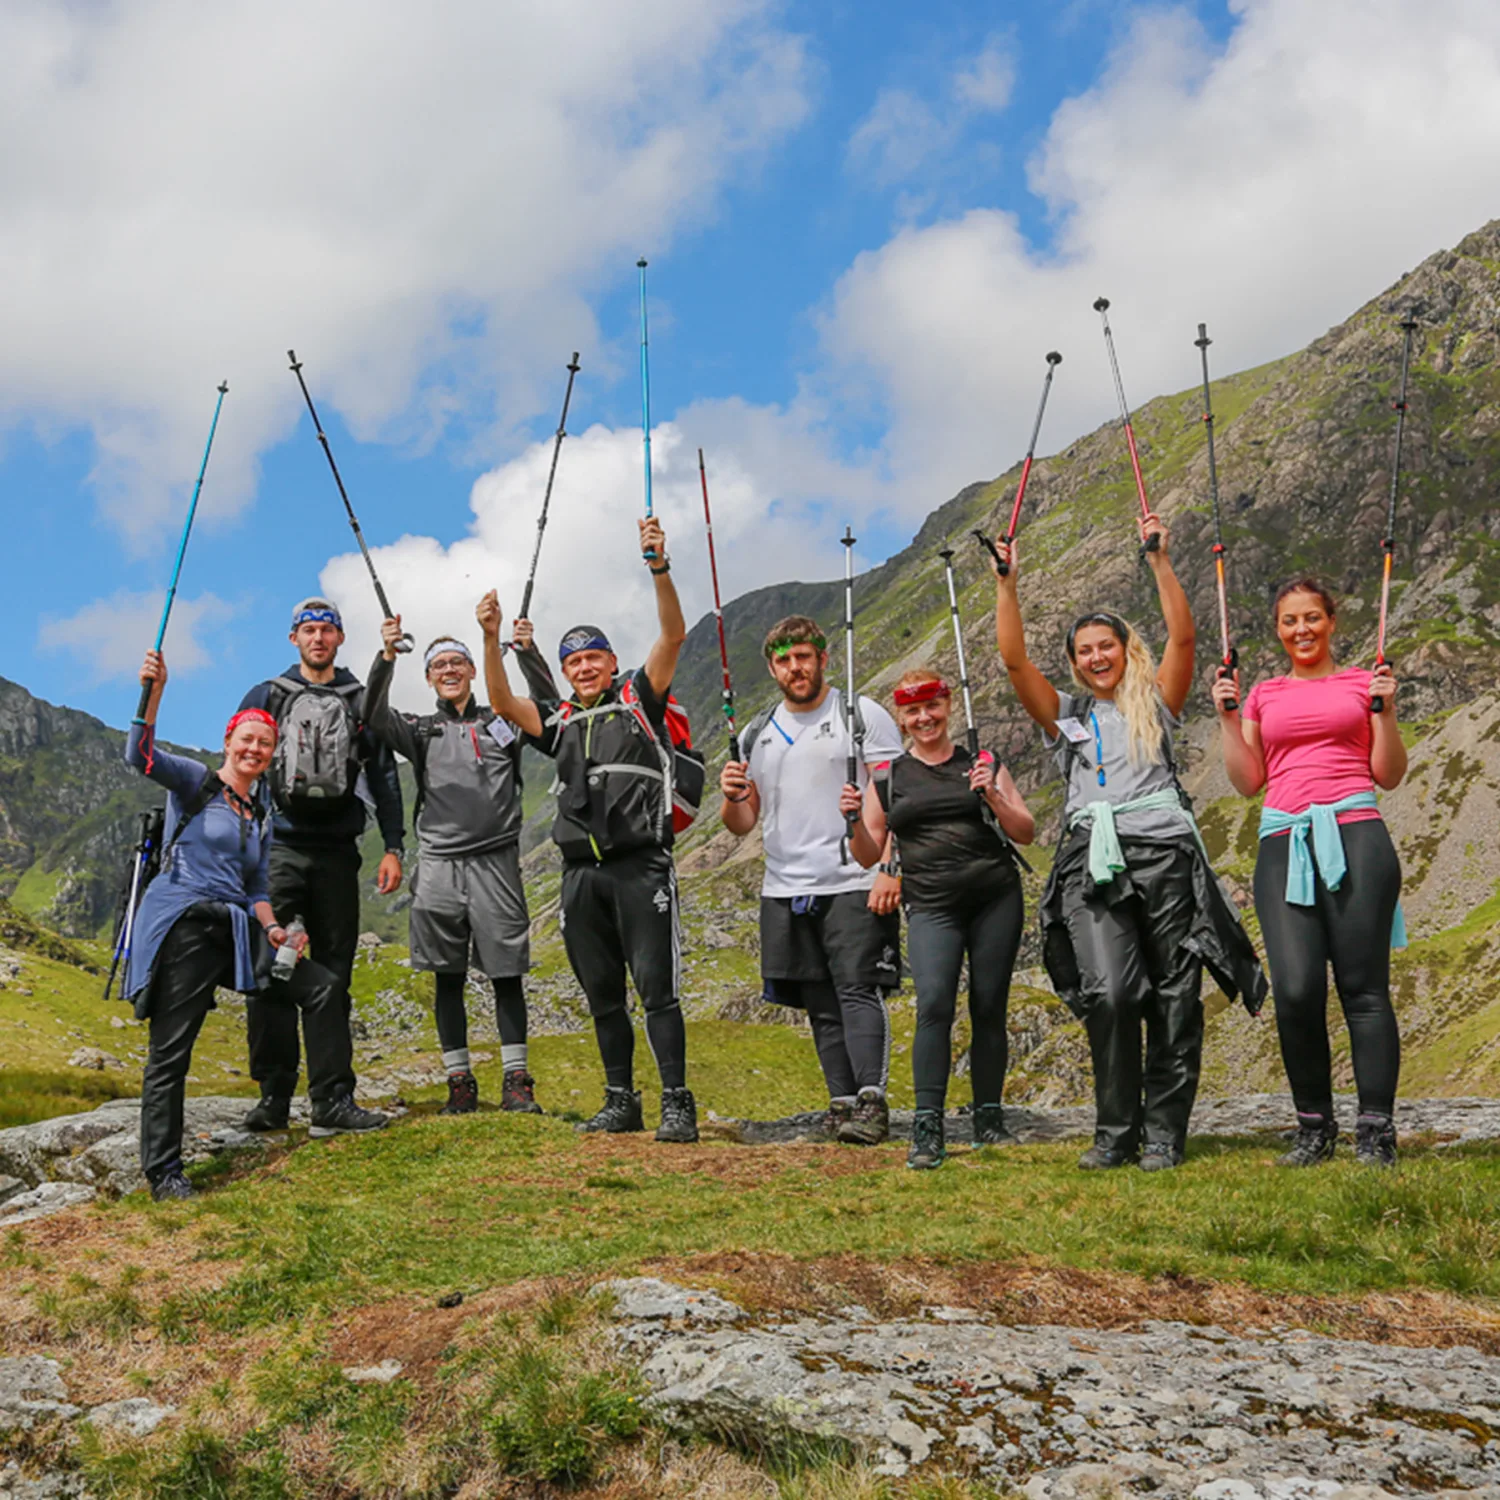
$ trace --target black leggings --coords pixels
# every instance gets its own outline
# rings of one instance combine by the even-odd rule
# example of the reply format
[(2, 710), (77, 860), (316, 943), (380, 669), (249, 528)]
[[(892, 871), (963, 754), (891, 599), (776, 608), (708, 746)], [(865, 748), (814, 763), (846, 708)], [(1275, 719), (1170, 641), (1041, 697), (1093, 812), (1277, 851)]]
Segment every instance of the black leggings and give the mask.
[[(466, 1049), (468, 1045), (468, 1022), (465, 998), (466, 974), (461, 972), (436, 972), (435, 1017), (441, 1051), (448, 1052)], [(525, 1043), (527, 1039), (527, 1013), (521, 976), (496, 977), (492, 981), (495, 998), (496, 1022), (502, 1045)]]
[(854, 1098), (863, 1087), (885, 1091), (888, 1078), (890, 1050), (889, 1018), (884, 996), (877, 985), (847, 985), (837, 988), (831, 980), (810, 981), (776, 981), (776, 988), (784, 993), (796, 989), (799, 1003), (805, 1008), (830, 1099)]
[(1316, 874), (1314, 906), (1291, 906), (1284, 897), (1291, 835), (1274, 836), (1261, 840), (1254, 878), (1255, 901), (1269, 960), (1277, 1026), (1283, 1061), (1298, 1112), (1333, 1118), (1330, 1044), (1327, 1025), (1328, 967), (1331, 963), (1349, 1034), (1360, 1112), (1392, 1115), (1400, 1065), (1400, 1039), (1389, 990), (1391, 928), (1401, 885), (1401, 866), (1384, 821), (1372, 819), (1341, 825), (1348, 870), (1337, 891), (1330, 891)]
[(916, 987), (917, 1019), (913, 1050), (913, 1069), (917, 1109), (943, 1110), (951, 1067), (951, 1039), (962, 967), (966, 953), (969, 961), (969, 1008), (971, 1027), (971, 1081), (974, 1105), (1000, 1104), (1008, 1057), (1007, 1013), (1010, 982), (1021, 939), (1025, 907), (1019, 879), (1010, 882), (1003, 893), (978, 907), (909, 910), (907, 927), (908, 961)]

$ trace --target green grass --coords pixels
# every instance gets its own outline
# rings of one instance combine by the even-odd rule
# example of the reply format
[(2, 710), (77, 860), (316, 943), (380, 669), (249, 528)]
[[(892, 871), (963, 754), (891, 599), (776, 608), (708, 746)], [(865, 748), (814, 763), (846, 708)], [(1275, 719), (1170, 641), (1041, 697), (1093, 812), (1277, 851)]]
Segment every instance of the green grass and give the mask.
[(87, 1111), (115, 1098), (133, 1097), (139, 1093), (138, 1074), (74, 1069), (52, 1071), (8, 1067), (0, 1070), (0, 1129), (33, 1122), (63, 1114)]

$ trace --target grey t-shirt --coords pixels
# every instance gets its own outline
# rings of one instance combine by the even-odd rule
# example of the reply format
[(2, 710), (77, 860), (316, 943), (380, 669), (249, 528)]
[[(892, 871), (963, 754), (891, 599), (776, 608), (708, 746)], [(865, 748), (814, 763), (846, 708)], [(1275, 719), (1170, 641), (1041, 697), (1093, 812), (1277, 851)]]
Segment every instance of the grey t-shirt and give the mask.
[[(1170, 766), (1164, 761), (1133, 765), (1128, 756), (1128, 731), (1125, 719), (1112, 702), (1094, 701), (1091, 712), (1078, 721), (1088, 737), (1077, 743), (1077, 754), (1068, 754), (1066, 736), (1043, 737), (1067, 780), (1065, 811), (1068, 815), (1087, 802), (1105, 800), (1117, 805), (1154, 791), (1173, 788), (1174, 780)], [(1119, 834), (1151, 839), (1179, 838), (1189, 831), (1183, 819), (1170, 809), (1153, 809), (1125, 813), (1115, 820)], [(1059, 691), (1059, 720), (1076, 719), (1082, 696)], [(1160, 713), (1168, 734), (1180, 727), (1180, 720), (1163, 706)], [(1100, 746), (1105, 779), (1101, 787), (1098, 776)]]

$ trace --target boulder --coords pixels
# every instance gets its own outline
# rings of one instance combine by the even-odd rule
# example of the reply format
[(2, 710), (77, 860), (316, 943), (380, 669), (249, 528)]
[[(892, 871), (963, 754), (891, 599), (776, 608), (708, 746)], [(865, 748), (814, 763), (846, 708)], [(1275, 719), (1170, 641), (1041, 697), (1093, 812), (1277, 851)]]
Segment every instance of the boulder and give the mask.
[(16, 1195), (0, 1206), (0, 1228), (7, 1228), (36, 1219), (52, 1215), (91, 1201), (97, 1196), (97, 1189), (83, 1184), (49, 1181)]
[(137, 1438), (145, 1437), (175, 1413), (175, 1408), (162, 1406), (142, 1397), (135, 1397), (102, 1404), (91, 1409), (87, 1414), (87, 1420), (97, 1428), (120, 1433)]
[(17, 1358), (0, 1358), (0, 1432), (19, 1430), (29, 1432), (36, 1424), (78, 1416), (80, 1408), (70, 1403), (58, 1362), (42, 1356), (30, 1355)]

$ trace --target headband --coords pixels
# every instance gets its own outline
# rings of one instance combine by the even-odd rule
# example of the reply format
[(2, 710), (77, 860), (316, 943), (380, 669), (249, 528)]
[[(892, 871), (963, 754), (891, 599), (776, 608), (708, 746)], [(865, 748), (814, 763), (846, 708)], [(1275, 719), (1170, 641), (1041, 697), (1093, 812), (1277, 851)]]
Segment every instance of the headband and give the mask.
[(325, 600), (312, 598), (302, 602), (293, 611), (291, 628), (294, 632), (302, 623), (330, 623), (342, 630), (342, 619), (337, 607)]
[(274, 737), (279, 737), (279, 731), (277, 722), (273, 715), (261, 708), (248, 708), (236, 712), (228, 722), (225, 732), (226, 742), (238, 726), (245, 721), (262, 723), (270, 728)]
[(942, 678), (936, 678), (903, 687), (899, 686), (894, 689), (894, 702), (897, 707), (906, 707), (940, 698), (951, 697), (951, 688)]
[(559, 646), (559, 661), (563, 662), (572, 654), (586, 650), (599, 650), (612, 653), (613, 648), (602, 630), (592, 625), (579, 625), (571, 629), (563, 636)]
[(453, 651), (463, 656), (471, 666), (475, 664), (472, 655), (466, 644), (451, 638), (443, 638), (433, 643), (427, 650), (424, 657), (424, 669), (429, 669), (435, 657), (444, 651)]
[(827, 639), (819, 632), (812, 635), (810, 639), (800, 637), (782, 637), (767, 643), (763, 651), (768, 660), (785, 656), (796, 645), (811, 645), (820, 653), (827, 649)]
[(1070, 660), (1075, 659), (1075, 634), (1082, 628), (1089, 625), (1102, 625), (1112, 630), (1122, 643), (1128, 645), (1131, 635), (1130, 627), (1122, 618), (1108, 611), (1099, 611), (1079, 616), (1069, 627), (1066, 638), (1066, 650)]

